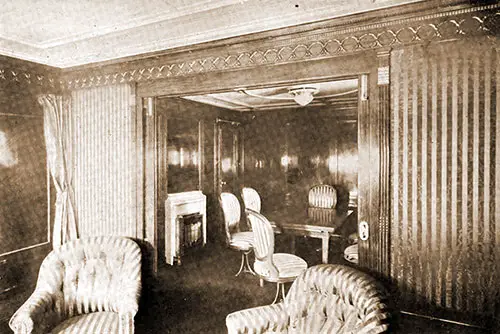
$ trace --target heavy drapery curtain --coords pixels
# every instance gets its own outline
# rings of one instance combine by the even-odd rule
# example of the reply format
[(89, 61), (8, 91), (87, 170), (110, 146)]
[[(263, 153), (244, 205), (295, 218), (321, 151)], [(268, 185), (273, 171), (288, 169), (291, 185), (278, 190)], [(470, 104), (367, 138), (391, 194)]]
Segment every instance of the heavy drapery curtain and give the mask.
[(48, 165), (56, 192), (56, 202), (52, 240), (54, 248), (57, 248), (65, 242), (78, 237), (73, 195), (73, 190), (71, 186), (72, 175), (71, 156), (71, 147), (70, 142), (71, 131), (69, 119), (70, 109), (70, 97), (48, 94), (38, 96), (38, 102), (42, 105), (44, 112), (44, 133), (46, 145)]

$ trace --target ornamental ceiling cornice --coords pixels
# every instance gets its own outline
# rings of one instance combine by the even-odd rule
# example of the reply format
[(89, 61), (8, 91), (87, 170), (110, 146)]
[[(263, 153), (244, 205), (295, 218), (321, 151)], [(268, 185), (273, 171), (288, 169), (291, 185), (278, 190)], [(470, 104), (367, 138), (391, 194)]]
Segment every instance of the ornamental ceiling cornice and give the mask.
[(357, 52), (375, 50), (380, 48), (395, 47), (415, 43), (424, 43), (484, 36), (493, 36), (496, 40), (500, 27), (500, 4), (491, 4), (416, 16), (384, 22), (360, 25), (346, 28), (340, 27), (320, 29), (316, 32), (297, 33), (286, 37), (239, 43), (237, 48), (233, 45), (215, 47), (215, 48), (162, 56), (154, 56), (135, 61), (125, 62), (119, 65), (126, 70), (116, 71), (117, 65), (104, 66), (98, 69), (91, 69), (65, 73), (60, 83), (64, 89), (76, 89), (130, 82), (140, 82), (179, 77), (219, 71), (237, 70), (261, 66), (283, 64), (295, 62), (335, 57)]

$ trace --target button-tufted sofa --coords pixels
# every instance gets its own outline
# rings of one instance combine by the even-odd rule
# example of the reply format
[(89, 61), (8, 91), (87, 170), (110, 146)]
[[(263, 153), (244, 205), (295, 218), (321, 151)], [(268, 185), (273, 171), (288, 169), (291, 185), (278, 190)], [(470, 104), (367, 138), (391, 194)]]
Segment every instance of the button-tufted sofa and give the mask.
[(17, 334), (34, 333), (134, 333), (134, 317), (138, 309), (138, 301), (141, 289), (141, 252), (139, 246), (130, 239), (118, 237), (93, 237), (71, 241), (52, 251), (44, 260), (41, 266), (35, 291), (12, 317), (9, 323), (12, 330)]
[(325, 264), (312, 267), (303, 272), (294, 282), (284, 302), (239, 311), (229, 314), (225, 320), (229, 334), (238, 333), (352, 333), (360, 334), (365, 333), (385, 333), (389, 328), (388, 322), (390, 315), (386, 306), (387, 295), (386, 290), (372, 277), (356, 269), (342, 265)]

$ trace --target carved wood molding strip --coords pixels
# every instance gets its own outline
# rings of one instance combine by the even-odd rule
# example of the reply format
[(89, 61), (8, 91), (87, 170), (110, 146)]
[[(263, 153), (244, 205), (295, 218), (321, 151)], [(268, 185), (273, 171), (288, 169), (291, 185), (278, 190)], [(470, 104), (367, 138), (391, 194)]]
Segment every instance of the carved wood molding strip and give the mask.
[[(105, 73), (106, 66), (99, 72), (86, 72), (68, 73), (61, 83), (64, 89), (74, 89), (130, 82), (140, 82), (212, 72), (248, 68), (266, 65), (284, 64), (300, 61), (334, 57), (351, 53), (416, 43), (468, 38), (478, 36), (491, 35), (495, 36), (500, 26), (499, 3), (493, 5), (474, 7), (404, 19), (383, 23), (367, 25), (299, 37), (302, 39), (307, 38), (307, 42), (297, 43), (298, 37), (281, 42), (282, 45), (248, 51), (237, 52), (230, 54), (213, 55), (191, 60), (140, 68), (132, 68), (123, 72)], [(216, 49), (221, 53), (225, 49)]]
[(12, 68), (0, 68), (0, 83), (10, 84), (15, 83), (13, 84), (25, 85), (29, 86), (38, 87), (59, 88), (62, 82), (55, 78), (48, 75), (34, 72), (29, 72), (24, 70)]

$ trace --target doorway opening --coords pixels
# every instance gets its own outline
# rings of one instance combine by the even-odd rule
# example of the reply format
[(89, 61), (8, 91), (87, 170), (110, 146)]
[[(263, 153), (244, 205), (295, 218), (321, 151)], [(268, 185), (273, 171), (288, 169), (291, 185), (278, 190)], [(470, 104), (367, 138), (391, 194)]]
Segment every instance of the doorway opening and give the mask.
[[(255, 188), (261, 196), (263, 212), (279, 211), (291, 207), (302, 207), (306, 210), (309, 189), (318, 184), (329, 184), (336, 188), (338, 197), (337, 208), (356, 210), (358, 205), (358, 111), (360, 99), (366, 98), (366, 87), (362, 87), (362, 80), (357, 76), (346, 78), (268, 86), (241, 88), (228, 91), (182, 96), (181, 99), (224, 110), (224, 115), (214, 119), (213, 142), (213, 194), (217, 199), (222, 191), (231, 192), (239, 197), (243, 186)], [(353, 220), (346, 228), (345, 234), (355, 233), (357, 229), (357, 215), (353, 214)], [(303, 91), (311, 96), (297, 97)], [(222, 233), (222, 221), (219, 216), (219, 229)]]

